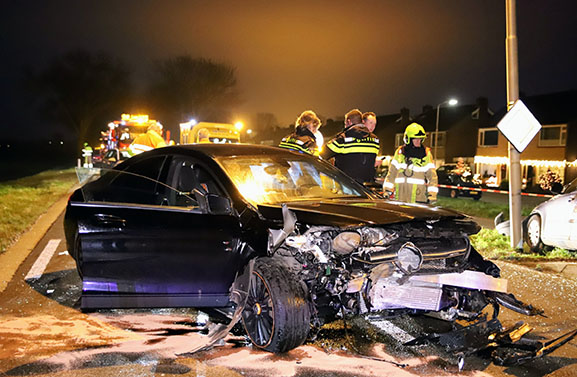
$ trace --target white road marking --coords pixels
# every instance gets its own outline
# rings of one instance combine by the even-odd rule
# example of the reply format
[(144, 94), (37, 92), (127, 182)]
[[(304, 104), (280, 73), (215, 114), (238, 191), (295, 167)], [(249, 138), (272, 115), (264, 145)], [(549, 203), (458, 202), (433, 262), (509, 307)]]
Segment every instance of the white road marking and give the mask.
[(40, 278), (61, 241), (61, 239), (51, 239), (47, 244), (42, 252), (29, 271), (25, 278), (26, 280), (31, 279), (36, 279)]
[(405, 343), (415, 339), (414, 337), (402, 329), (387, 320), (379, 320), (375, 321), (370, 321), (370, 323), (386, 333), (390, 335), (398, 341), (402, 343)]

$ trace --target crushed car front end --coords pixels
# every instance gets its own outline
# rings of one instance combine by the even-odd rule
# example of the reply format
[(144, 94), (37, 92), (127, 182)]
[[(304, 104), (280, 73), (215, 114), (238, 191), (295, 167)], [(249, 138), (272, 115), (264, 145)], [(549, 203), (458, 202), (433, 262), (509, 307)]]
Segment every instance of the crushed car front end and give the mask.
[[(407, 315), (429, 316), (452, 324), (452, 331), (442, 334), (426, 334), (406, 344), (417, 345), (427, 342), (437, 343), (453, 354), (462, 358), (486, 349), (497, 364), (516, 364), (529, 360), (528, 353), (538, 357), (550, 352), (555, 348), (544, 349), (544, 343), (527, 341), (523, 336), (532, 329), (527, 325), (517, 325), (511, 329), (504, 329), (497, 317), (502, 306), (528, 316), (539, 315), (544, 312), (516, 299), (507, 289), (507, 280), (500, 277), (500, 270), (495, 264), (483, 258), (470, 243), (469, 236), (479, 231), (479, 226), (470, 219), (457, 215), (435, 216), (432, 209), (429, 216), (384, 224), (360, 223), (352, 225), (355, 221), (349, 215), (350, 225), (307, 225), (305, 220), (319, 217), (318, 205), (313, 216), (302, 209), (304, 205), (300, 202), (290, 210), (285, 206), (285, 226), (283, 232), (287, 235), (274, 251), (275, 257), (282, 258), (292, 273), (306, 284), (311, 302), (311, 323), (317, 328), (334, 319), (362, 315), (377, 320)], [(565, 343), (574, 337), (574, 332), (555, 339), (556, 344)], [(292, 213), (293, 220), (287, 224), (286, 213)]]

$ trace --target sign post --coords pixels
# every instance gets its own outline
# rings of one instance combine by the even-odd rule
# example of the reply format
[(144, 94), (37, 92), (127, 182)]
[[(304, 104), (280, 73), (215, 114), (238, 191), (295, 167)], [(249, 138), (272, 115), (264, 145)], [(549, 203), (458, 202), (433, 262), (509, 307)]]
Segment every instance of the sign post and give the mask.
[(521, 206), (521, 185), (520, 162), (520, 155), (528, 145), (541, 128), (541, 125), (521, 100), (517, 100), (498, 124), (497, 127), (500, 131), (507, 139), (509, 143), (509, 170), (510, 178), (509, 187), (510, 225), (511, 247), (522, 250)]
[[(509, 195), (511, 247), (518, 249), (522, 248), (521, 209), (521, 182), (520, 153), (509, 142)], [(516, 0), (506, 0), (506, 52), (507, 74), (507, 93), (508, 109), (510, 109), (519, 98), (518, 77), (518, 61), (516, 27)]]

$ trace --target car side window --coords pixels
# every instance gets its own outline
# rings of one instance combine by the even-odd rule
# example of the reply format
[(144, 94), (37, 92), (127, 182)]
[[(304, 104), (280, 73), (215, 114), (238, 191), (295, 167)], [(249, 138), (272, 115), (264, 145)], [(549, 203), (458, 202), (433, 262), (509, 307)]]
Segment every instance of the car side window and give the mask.
[(165, 191), (164, 199), (168, 205), (182, 207), (198, 207), (199, 205), (194, 190), (197, 185), (195, 181), (194, 173), (193, 169), (194, 165), (191, 161), (187, 161), (177, 157), (173, 159), (168, 177), (169, 181), (167, 183), (172, 189)]
[(154, 156), (129, 165), (126, 169), (116, 172), (115, 176), (110, 183), (110, 189), (105, 200), (109, 201), (118, 202), (155, 205), (157, 203), (157, 192), (158, 178), (162, 168), (165, 158), (164, 156)]
[(169, 173), (167, 179), (166, 185), (171, 188), (164, 191), (164, 195), (163, 199), (168, 205), (182, 207), (194, 207), (198, 206), (197, 195), (212, 193), (222, 195), (222, 190), (206, 169), (199, 164), (196, 160), (189, 157), (181, 156), (177, 156), (172, 159)]

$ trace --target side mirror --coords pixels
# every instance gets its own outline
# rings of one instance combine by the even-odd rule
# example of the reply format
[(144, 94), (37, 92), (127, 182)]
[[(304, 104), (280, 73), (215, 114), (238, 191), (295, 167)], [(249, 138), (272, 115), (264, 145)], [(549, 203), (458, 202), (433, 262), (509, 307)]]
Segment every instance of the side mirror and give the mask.
[(231, 200), (227, 197), (221, 196), (214, 194), (206, 194), (208, 208), (209, 212), (215, 214), (232, 214), (233, 210)]
[(558, 182), (554, 182), (551, 187), (550, 191), (555, 194), (561, 194), (563, 190), (563, 186), (562, 184)]

